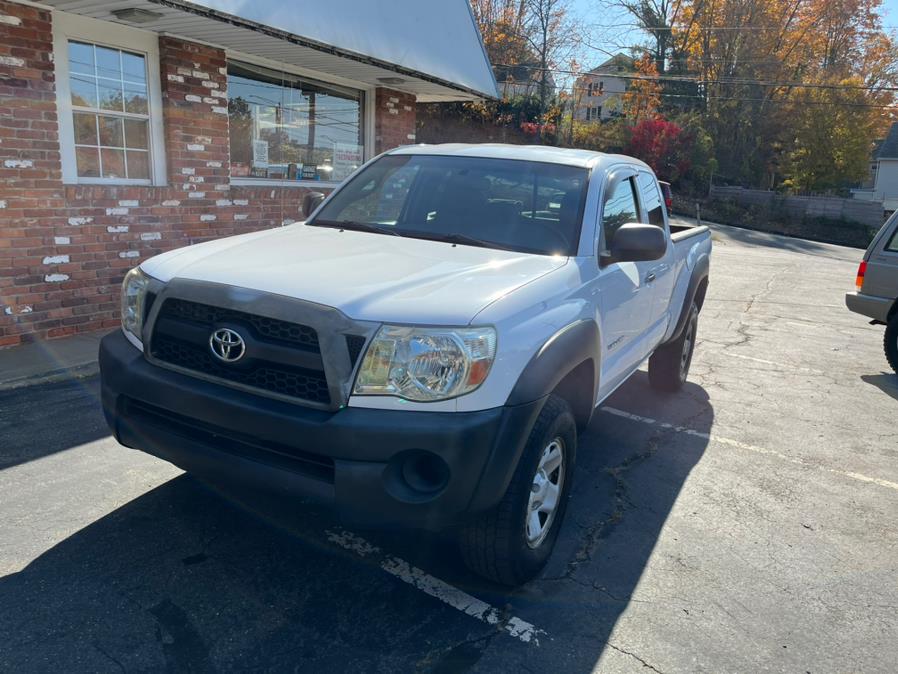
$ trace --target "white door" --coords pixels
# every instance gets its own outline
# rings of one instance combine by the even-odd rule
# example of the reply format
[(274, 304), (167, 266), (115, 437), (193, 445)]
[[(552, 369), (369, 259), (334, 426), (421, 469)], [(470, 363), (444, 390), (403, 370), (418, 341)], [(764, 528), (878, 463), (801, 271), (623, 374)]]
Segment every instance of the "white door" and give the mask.
[[(602, 266), (597, 280), (599, 291), (597, 295), (602, 327), (603, 354), (599, 392), (600, 399), (609, 393), (647, 357), (653, 345), (648, 343), (647, 335), (653, 316), (653, 296), (651, 284), (651, 269), (657, 266), (657, 262), (619, 262)], [(602, 231), (601, 244), (602, 250), (607, 252), (617, 229), (624, 224), (640, 221), (639, 208), (634, 182), (635, 170), (623, 174), (617, 173), (612, 176), (606, 189), (601, 218)]]
[[(672, 264), (673, 257), (670, 245), (665, 256), (651, 263), (647, 277), (648, 283), (652, 288), (652, 316), (649, 328), (649, 333), (655, 341), (662, 339), (666, 331), (669, 319), (670, 303), (676, 274)], [(666, 239), (670, 240), (669, 228), (665, 214), (663, 199), (655, 176), (647, 171), (640, 170), (637, 175), (636, 181), (642, 210), (642, 222), (660, 227), (665, 230)]]

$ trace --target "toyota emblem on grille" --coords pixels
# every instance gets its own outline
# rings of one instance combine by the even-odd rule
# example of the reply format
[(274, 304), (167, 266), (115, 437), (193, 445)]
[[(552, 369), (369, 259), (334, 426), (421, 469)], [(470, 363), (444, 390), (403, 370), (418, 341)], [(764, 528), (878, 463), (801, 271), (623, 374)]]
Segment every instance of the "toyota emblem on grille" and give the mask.
[(227, 363), (232, 363), (238, 361), (245, 353), (245, 343), (242, 337), (236, 331), (226, 328), (222, 328), (214, 331), (210, 337), (209, 343), (211, 351), (216, 358)]

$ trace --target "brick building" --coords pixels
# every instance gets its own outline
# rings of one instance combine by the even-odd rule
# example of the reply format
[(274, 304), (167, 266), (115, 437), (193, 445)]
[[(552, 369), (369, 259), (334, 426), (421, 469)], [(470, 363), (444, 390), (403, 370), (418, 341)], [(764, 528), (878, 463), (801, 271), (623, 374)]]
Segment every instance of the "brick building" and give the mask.
[(254, 2), (157, 0), (94, 2), (82, 0), (0, 0), (0, 346), (117, 326), (120, 283), (125, 271), (151, 255), (193, 243), (301, 220), (304, 193), (330, 190), (361, 163), (387, 148), (415, 142), (415, 102), (494, 98), (497, 90), (466, 0), (441, 2), (334, 0), (316, 7), (264, 0)]

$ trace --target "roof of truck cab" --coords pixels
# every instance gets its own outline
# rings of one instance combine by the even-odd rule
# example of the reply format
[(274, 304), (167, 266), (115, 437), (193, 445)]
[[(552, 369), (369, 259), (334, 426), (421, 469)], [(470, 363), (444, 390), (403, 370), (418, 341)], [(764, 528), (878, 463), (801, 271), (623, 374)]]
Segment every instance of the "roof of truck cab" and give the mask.
[(535, 145), (446, 143), (448, 144), (423, 144), (404, 146), (391, 151), (387, 154), (453, 156), (520, 160), (558, 164), (588, 168), (607, 168), (615, 164), (627, 163), (649, 168), (644, 162), (629, 156), (596, 152), (587, 150)]

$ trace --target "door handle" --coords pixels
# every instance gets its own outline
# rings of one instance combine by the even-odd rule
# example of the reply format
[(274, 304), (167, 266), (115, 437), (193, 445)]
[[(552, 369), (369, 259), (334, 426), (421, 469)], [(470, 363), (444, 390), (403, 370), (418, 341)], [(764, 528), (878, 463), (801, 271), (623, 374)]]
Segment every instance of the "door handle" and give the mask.
[(651, 283), (656, 280), (656, 276), (655, 272), (650, 272), (645, 278), (645, 282), (647, 283)]

